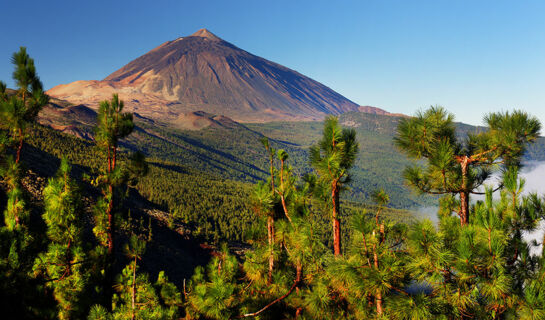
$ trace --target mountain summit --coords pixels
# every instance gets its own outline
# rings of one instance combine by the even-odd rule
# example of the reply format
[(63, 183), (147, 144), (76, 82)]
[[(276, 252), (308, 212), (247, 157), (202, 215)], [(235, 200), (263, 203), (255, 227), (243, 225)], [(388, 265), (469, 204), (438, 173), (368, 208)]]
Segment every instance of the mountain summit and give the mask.
[(358, 110), (358, 105), (320, 83), (309, 78), (295, 71), (247, 52), (221, 39), (205, 28), (191, 35), (166, 42), (156, 48), (134, 60), (101, 81), (78, 81), (69, 84), (57, 86), (48, 91), (48, 95), (75, 103), (97, 108), (99, 101), (110, 98), (113, 92), (117, 92), (126, 103), (127, 109), (152, 119), (176, 122), (179, 116), (188, 112), (201, 111), (212, 114), (227, 116), (237, 121), (254, 122), (277, 120), (314, 120), (321, 119), (326, 115)]
[(191, 36), (201, 37), (206, 38), (210, 40), (218, 41), (222, 41), (222, 39), (221, 39), (215, 35), (205, 28), (203, 28), (192, 34)]

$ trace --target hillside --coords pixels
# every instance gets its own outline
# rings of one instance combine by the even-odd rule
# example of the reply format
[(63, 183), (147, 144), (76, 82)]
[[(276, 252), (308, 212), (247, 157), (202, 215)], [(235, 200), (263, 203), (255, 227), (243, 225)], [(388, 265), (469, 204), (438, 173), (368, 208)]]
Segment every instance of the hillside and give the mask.
[[(161, 229), (161, 236), (177, 238), (174, 247), (160, 241), (154, 243), (153, 247), (158, 246), (158, 250), (149, 250), (158, 254), (164, 251), (172, 251), (175, 256), (181, 254), (176, 250), (189, 250), (192, 254), (178, 262), (192, 268), (204, 260), (192, 255), (203, 254), (203, 249), (199, 247), (200, 243), (217, 243), (227, 241), (236, 247), (239, 243), (244, 242), (258, 225), (250, 201), (253, 184), (233, 180), (224, 175), (209, 173), (181, 164), (150, 158), (150, 173), (141, 180), (127, 201), (135, 220), (142, 219), (146, 229), (148, 222), (151, 216), (156, 234)], [(47, 178), (53, 176), (60, 162), (60, 157), (65, 156), (75, 167), (75, 175), (80, 179), (85, 174), (91, 174), (98, 164), (92, 144), (82, 139), (41, 126), (34, 126), (29, 134), (33, 137), (23, 149), (22, 157), (28, 159), (26, 166), (43, 182), (37, 184), (30, 178), (29, 185), (38, 196)], [(364, 208), (374, 208), (370, 205), (359, 202), (343, 201), (347, 216), (343, 223), (348, 223), (350, 214)], [(385, 214), (393, 219), (400, 221), (412, 221), (412, 213), (405, 210), (388, 209)], [(327, 216), (317, 211), (316, 221), (321, 221), (319, 232), (326, 242), (328, 238), (328, 227)], [(97, 195), (97, 191), (86, 184), (86, 191), (91, 199)]]
[[(141, 150), (149, 156), (188, 167), (196, 170), (238, 181), (254, 183), (267, 177), (267, 163), (264, 149), (259, 142), (261, 137), (268, 136), (275, 148), (286, 150), (290, 156), (290, 163), (297, 174), (302, 175), (309, 172), (308, 159), (308, 148), (319, 140), (322, 128), (322, 122), (278, 122), (243, 124), (233, 121), (228, 118), (200, 112), (185, 114), (179, 129), (135, 114), (136, 130), (123, 144), (128, 149)], [(350, 190), (344, 194), (345, 199), (360, 203), (368, 201), (372, 192), (381, 187), (391, 195), (392, 200), (390, 205), (395, 208), (415, 208), (428, 205), (433, 202), (432, 198), (415, 194), (405, 187), (403, 180), (399, 178), (409, 160), (394, 147), (392, 141), (399, 117), (359, 112), (351, 112), (340, 115), (340, 123), (346, 127), (353, 127), (356, 131), (360, 149), (353, 171), (353, 180)], [(66, 104), (65, 110), (58, 104), (46, 108), (40, 115), (40, 123), (82, 137), (92, 136), (94, 111), (83, 106)], [(545, 141), (543, 137), (530, 147), (525, 160), (540, 161), (545, 160)], [(463, 124), (458, 124), (460, 134), (481, 129)], [(76, 111), (92, 117), (78, 117)]]
[(216, 36), (206, 29), (202, 29), (191, 35), (166, 42), (114, 72), (102, 81), (78, 81), (68, 84), (59, 85), (46, 92), (51, 96), (78, 104), (84, 104), (96, 109), (100, 101), (111, 97), (116, 91), (126, 103), (128, 110), (154, 120), (177, 123), (181, 115), (191, 112), (200, 111), (217, 115), (224, 115), (237, 121), (258, 122), (277, 120), (318, 120), (329, 114), (338, 114), (359, 109), (357, 105), (324, 85), (295, 71), (247, 52)]
[[(264, 149), (259, 142), (261, 137), (268, 136), (275, 149), (285, 149), (290, 156), (290, 163), (297, 174), (302, 175), (309, 172), (308, 159), (308, 148), (318, 140), (322, 129), (322, 122), (285, 122), (242, 124), (212, 115), (203, 113), (187, 114), (184, 130), (173, 128), (169, 125), (141, 117), (135, 117), (137, 127), (134, 133), (122, 144), (128, 149), (141, 150), (149, 156), (189, 167), (202, 172), (223, 176), (229, 179), (254, 183), (267, 177), (267, 163)], [(394, 196), (391, 205), (395, 208), (413, 208), (426, 204), (431, 200), (409, 193), (398, 178), (407, 162), (406, 158), (394, 149), (391, 140), (397, 121), (396, 117), (355, 112), (343, 114), (340, 119), (343, 126), (354, 126), (357, 130), (357, 137), (361, 146), (357, 164), (353, 167), (354, 179), (351, 190), (345, 194), (347, 200), (364, 203), (375, 189), (382, 188)], [(78, 120), (73, 122), (68, 118), (56, 123), (56, 118), (48, 116), (49, 112), (46, 108), (46, 113), (42, 112), (40, 119), (42, 124), (55, 128), (73, 127), (72, 131), (92, 134), (92, 126)], [(206, 125), (199, 131), (199, 121)], [(63, 114), (73, 114), (66, 110)]]

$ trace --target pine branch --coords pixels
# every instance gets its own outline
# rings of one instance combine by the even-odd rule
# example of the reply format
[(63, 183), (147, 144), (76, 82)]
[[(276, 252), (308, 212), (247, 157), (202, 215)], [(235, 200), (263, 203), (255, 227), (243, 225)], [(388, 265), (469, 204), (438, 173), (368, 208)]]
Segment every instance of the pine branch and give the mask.
[(297, 263), (296, 270), (296, 277), (291, 287), (286, 294), (274, 300), (265, 306), (261, 309), (255, 312), (242, 315), (235, 317), (235, 319), (238, 319), (257, 316), (271, 307), (277, 303), (283, 300), (289, 296), (299, 284), (301, 282), (302, 272), (302, 267), (301, 263)]
[(294, 290), (296, 288), (300, 281), (300, 274), (298, 274), (298, 275), (288, 292), (282, 296), (274, 300), (261, 309), (255, 312), (242, 315), (236, 317), (235, 319), (238, 319), (257, 316), (271, 307), (277, 303), (283, 300), (289, 296)]

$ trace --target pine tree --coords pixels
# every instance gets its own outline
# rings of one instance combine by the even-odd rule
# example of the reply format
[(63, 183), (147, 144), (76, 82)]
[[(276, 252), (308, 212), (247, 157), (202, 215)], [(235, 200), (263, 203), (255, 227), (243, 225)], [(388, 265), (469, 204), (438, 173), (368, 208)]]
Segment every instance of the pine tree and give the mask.
[[(13, 75), (17, 88), (15, 94), (9, 93), (4, 82), (0, 82), (0, 174), (7, 189), (7, 205), (2, 209), (4, 225), (0, 229), (0, 287), (2, 304), (5, 310), (13, 310), (12, 315), (5, 313), (5, 317), (35, 317), (43, 298), (38, 292), (41, 285), (29, 277), (40, 240), (36, 238), (37, 234), (29, 229), (29, 221), (30, 211), (25, 191), (21, 183), (22, 173), (20, 164), (21, 152), (28, 126), (35, 121), (37, 114), (48, 101), (48, 97), (44, 94), (41, 83), (37, 75), (33, 60), (28, 55), (25, 48), (21, 47), (19, 51), (13, 54), (12, 59), (15, 68)], [(7, 149), (15, 145), (16, 155), (14, 159), (11, 155), (7, 156)]]
[(40, 254), (34, 263), (34, 272), (36, 276), (43, 275), (45, 279), (47, 287), (53, 289), (53, 295), (58, 303), (58, 319), (72, 319), (81, 317), (82, 313), (81, 306), (81, 295), (87, 282), (86, 268), (84, 264), (86, 257), (82, 244), (82, 206), (81, 197), (74, 182), (70, 177), (70, 166), (67, 160), (63, 157), (59, 170), (54, 178), (50, 179), (43, 192), (45, 209), (43, 218), (47, 225), (47, 236), (51, 240), (46, 252)]
[(319, 175), (321, 182), (329, 189), (331, 203), (334, 250), (335, 256), (341, 256), (341, 238), (340, 221), (339, 217), (340, 213), (340, 193), (343, 187), (350, 181), (349, 170), (353, 164), (358, 151), (358, 144), (355, 138), (355, 131), (352, 129), (343, 129), (339, 126), (337, 117), (327, 117), (324, 123), (323, 137), (318, 144), (310, 148), (310, 162)]
[(49, 97), (44, 93), (42, 84), (36, 72), (34, 61), (27, 53), (25, 47), (21, 47), (19, 51), (13, 54), (12, 59), (12, 63), (15, 68), (13, 74), (13, 78), (17, 86), (17, 94), (8, 97), (4, 83), (0, 84), (0, 119), (8, 128), (11, 134), (12, 139), (17, 141), (16, 155), (15, 162), (19, 163), (24, 140), (28, 124), (33, 123), (42, 107), (48, 103)]
[(200, 266), (196, 268), (191, 281), (192, 290), (188, 293), (186, 310), (189, 319), (195, 319), (202, 315), (206, 319), (230, 319), (236, 317), (241, 301), (241, 293), (244, 287), (238, 284), (237, 280), (241, 275), (239, 271), (239, 265), (235, 257), (229, 253), (225, 245), (219, 254), (213, 258), (211, 262), (204, 268)]
[[(118, 157), (118, 141), (128, 136), (134, 129), (133, 117), (131, 113), (123, 113), (124, 103), (119, 98), (115, 93), (110, 101), (101, 101), (95, 131), (95, 142), (105, 161), (101, 169), (100, 174), (92, 183), (101, 188), (103, 196), (94, 207), (95, 225), (93, 232), (105, 250), (104, 257), (104, 299), (109, 300), (112, 296), (114, 255), (115, 249), (114, 237), (116, 232), (116, 214), (121, 187), (127, 184), (131, 178), (128, 174), (126, 168), (119, 166)], [(145, 173), (147, 166), (144, 164), (135, 166), (135, 172)], [(140, 156), (136, 156), (133, 160), (134, 165), (144, 159)], [(108, 309), (111, 303), (106, 302)]]
[(130, 261), (117, 278), (115, 288), (117, 293), (113, 296), (113, 304), (111, 313), (105, 308), (100, 305), (95, 305), (91, 309), (88, 319), (92, 320), (115, 319), (125, 319), (129, 320), (148, 319), (163, 319), (165, 320), (178, 318), (178, 310), (181, 305), (181, 296), (176, 288), (161, 271), (155, 284), (151, 283), (147, 274), (138, 273), (138, 261), (140, 261), (145, 251), (145, 241), (140, 240), (137, 236), (132, 235), (129, 242), (125, 247), (125, 252)]
[(270, 180), (270, 188), (267, 188), (265, 184), (258, 184), (254, 192), (254, 210), (259, 215), (267, 215), (267, 229), (269, 252), (269, 259), (268, 282), (272, 284), (272, 280), (274, 265), (274, 253), (275, 231), (275, 218), (274, 201), (276, 197), (275, 178), (275, 172), (274, 161), (275, 149), (271, 146), (267, 137), (264, 137), (260, 140), (266, 150), (269, 158)]
[(405, 225), (385, 220), (380, 217), (382, 206), (387, 204), (388, 197), (382, 189), (374, 193), (379, 205), (374, 216), (364, 211), (353, 214), (351, 226), (353, 231), (350, 244), (343, 259), (336, 259), (328, 263), (327, 268), (330, 290), (339, 296), (330, 304), (338, 306), (346, 305), (343, 311), (346, 315), (354, 314), (356, 319), (364, 319), (373, 318), (386, 319), (397, 318), (400, 314), (416, 319), (423, 319), (419, 315), (423, 308), (406, 307), (399, 309), (402, 304), (410, 304), (411, 298), (405, 289), (409, 282), (408, 272), (406, 268), (407, 258), (404, 248), (406, 240), (406, 229)]
[(108, 190), (105, 190), (107, 201), (106, 216), (107, 214), (107, 240), (108, 254), (112, 256), (114, 249), (114, 245), (115, 223), (113, 209), (114, 211), (114, 188), (122, 183), (123, 172), (118, 167), (118, 146), (119, 140), (128, 136), (134, 129), (133, 117), (131, 113), (123, 113), (124, 104), (115, 93), (110, 101), (102, 101), (100, 104), (95, 135), (95, 140), (97, 145), (103, 152), (107, 161), (105, 170), (101, 178), (103, 183)]
[[(253, 248), (246, 252), (242, 268), (225, 247), (205, 269), (198, 268), (192, 280), (191, 288), (187, 295), (187, 311), (190, 319), (202, 317), (214, 319), (258, 317), (268, 319), (275, 319), (289, 313), (297, 317), (302, 316), (305, 308), (305, 297), (315, 276), (323, 272), (323, 261), (321, 257), (326, 256), (326, 249), (313, 234), (312, 226), (309, 222), (309, 206), (313, 188), (313, 179), (307, 177), (298, 184), (295, 183), (296, 177), (292, 174), (291, 169), (286, 163), (287, 153), (281, 150), (277, 153), (280, 163), (280, 170), (273, 167), (275, 194), (271, 190), (273, 183), (260, 182), (253, 193), (255, 212), (261, 217), (267, 217), (272, 214), (278, 214), (279, 219), (274, 222), (276, 236), (268, 241), (262, 241), (263, 232), (258, 234), (258, 238), (253, 240)], [(271, 246), (274, 254), (274, 271), (270, 269)], [(281, 196), (285, 197), (282, 205)]]
[(268, 282), (272, 284), (272, 280), (274, 265), (274, 252), (275, 236), (275, 232), (274, 209), (273, 211), (274, 204), (273, 200), (274, 198), (269, 184), (259, 182), (253, 192), (253, 207), (256, 214), (261, 217), (265, 216), (267, 220), (268, 252), (269, 250)]
[(445, 214), (440, 216), (439, 231), (429, 221), (416, 223), (410, 233), (408, 246), (412, 261), (408, 266), (415, 280), (425, 282), (429, 288), (430, 293), (426, 297), (435, 313), (451, 317), (466, 319), (472, 318), (487, 319), (522, 318), (532, 319), (533, 315), (542, 313), (543, 302), (539, 287), (535, 282), (536, 276), (543, 273), (542, 267), (539, 261), (543, 258), (530, 255), (531, 244), (523, 238), (521, 234), (534, 232), (545, 216), (545, 212), (542, 200), (535, 195), (521, 196), (523, 182), (516, 177), (516, 170), (512, 169), (504, 174), (504, 181), (499, 200), (494, 201), (492, 190), (487, 187), (485, 201), (478, 201), (472, 209), (473, 220), (463, 227), (456, 221), (456, 217)]
[(477, 190), (488, 178), (493, 169), (500, 167), (519, 166), (521, 157), (525, 150), (527, 143), (535, 140), (539, 135), (541, 126), (538, 120), (521, 111), (498, 113), (492, 113), (484, 118), (489, 130), (474, 134), (468, 134), (463, 141), (457, 138), (453, 115), (447, 112), (442, 107), (432, 107), (423, 112), (418, 112), (415, 117), (400, 120), (394, 141), (399, 148), (412, 158), (426, 160), (426, 168), (415, 165), (406, 169), (404, 175), (409, 184), (418, 190), (425, 193), (458, 195), (460, 203), (459, 215), (461, 225), (467, 225), (469, 221), (469, 196)]

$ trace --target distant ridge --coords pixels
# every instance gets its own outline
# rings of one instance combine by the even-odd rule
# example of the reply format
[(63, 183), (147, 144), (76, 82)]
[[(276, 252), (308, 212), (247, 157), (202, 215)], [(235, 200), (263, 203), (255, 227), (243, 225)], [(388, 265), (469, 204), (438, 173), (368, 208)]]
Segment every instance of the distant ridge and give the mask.
[(407, 117), (408, 116), (400, 113), (391, 113), (382, 109), (376, 107), (368, 106), (360, 106), (359, 108), (358, 106), (358, 111), (365, 113), (382, 115), (393, 116), (403, 117)]
[(134, 60), (108, 76), (104, 80), (80, 81), (57, 86), (48, 91), (48, 95), (77, 104), (84, 104), (96, 109), (100, 100), (109, 99), (116, 91), (125, 102), (128, 111), (137, 112), (147, 118), (169, 122), (176, 122), (181, 115), (190, 112), (201, 111), (212, 114), (223, 115), (236, 121), (249, 122), (259, 122), (279, 120), (319, 120), (330, 114), (337, 115), (345, 112), (358, 110), (358, 105), (322, 84), (295, 71), (247, 52), (223, 40), (206, 29), (201, 29), (190, 35), (166, 42)]

